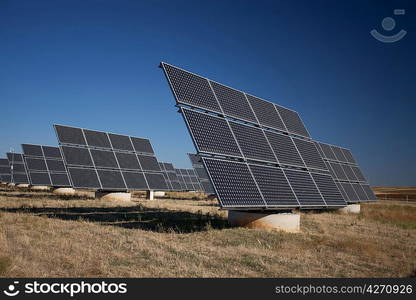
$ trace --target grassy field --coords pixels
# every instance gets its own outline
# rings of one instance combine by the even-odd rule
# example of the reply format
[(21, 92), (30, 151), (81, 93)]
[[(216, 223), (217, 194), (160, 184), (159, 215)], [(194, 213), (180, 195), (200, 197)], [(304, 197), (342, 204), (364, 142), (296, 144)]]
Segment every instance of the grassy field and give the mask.
[(416, 188), (414, 187), (373, 187), (373, 189), (377, 197), (381, 200), (390, 200), (405, 201), (409, 201), (416, 202)]
[(218, 210), (216, 200), (205, 200), (201, 194), (185, 193), (170, 194), (173, 199), (146, 201), (137, 194), (131, 202), (107, 202), (85, 198), (60, 198), (49, 193), (13, 191), (3, 187), (0, 191), (0, 277), (17, 277), (395, 277), (416, 276), (416, 202), (381, 201), (362, 205), (362, 212), (358, 215), (344, 215), (333, 212), (301, 212), (301, 233), (290, 233), (229, 227), (226, 220), (227, 212)]

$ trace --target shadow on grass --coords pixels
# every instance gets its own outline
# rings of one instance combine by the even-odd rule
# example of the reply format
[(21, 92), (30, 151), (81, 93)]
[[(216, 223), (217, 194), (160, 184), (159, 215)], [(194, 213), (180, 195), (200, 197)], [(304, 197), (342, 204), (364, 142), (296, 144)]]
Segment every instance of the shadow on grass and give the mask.
[(56, 208), (52, 207), (40, 208), (4, 208), (0, 209), (1, 212), (23, 213), (27, 213), (65, 220), (84, 221), (95, 222), (102, 225), (117, 226), (130, 229), (139, 229), (160, 232), (167, 232), (186, 233), (216, 229), (222, 229), (230, 227), (226, 220), (217, 215), (155, 209), (151, 209), (140, 206), (138, 207), (110, 207), (106, 208), (98, 207), (68, 208)]

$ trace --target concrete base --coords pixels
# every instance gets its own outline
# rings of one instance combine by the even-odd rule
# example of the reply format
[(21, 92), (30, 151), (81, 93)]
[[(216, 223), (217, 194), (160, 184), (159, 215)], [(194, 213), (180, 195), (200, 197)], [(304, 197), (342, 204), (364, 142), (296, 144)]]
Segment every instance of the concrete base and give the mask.
[(151, 191), (146, 191), (146, 199), (149, 200), (154, 200), (154, 194), (155, 194), (153, 190), (149, 190)]
[(163, 191), (156, 191), (155, 193), (154, 191), (154, 196), (161, 197), (163, 197), (167, 194)]
[(8, 186), (13, 187), (17, 186), (16, 185), (15, 183), (8, 183)]
[(244, 211), (237, 211), (229, 210), (228, 213), (228, 221), (230, 225), (235, 226), (240, 226), (250, 228), (266, 229), (279, 230), (287, 232), (300, 232), (300, 214), (290, 213), (264, 213)]
[(17, 184), (16, 187), (21, 188), (29, 188), (29, 184)]
[(106, 200), (125, 201), (131, 201), (131, 193), (123, 192), (96, 192), (94, 197), (100, 200)]
[(50, 189), (50, 187), (46, 186), (33, 186), (32, 185), (31, 190), (38, 191), (49, 191)]
[(52, 194), (60, 195), (71, 196), (75, 195), (75, 190), (72, 188), (57, 188), (52, 191), (54, 193)]
[(359, 214), (360, 212), (360, 204), (351, 204), (338, 210), (339, 212), (347, 214)]

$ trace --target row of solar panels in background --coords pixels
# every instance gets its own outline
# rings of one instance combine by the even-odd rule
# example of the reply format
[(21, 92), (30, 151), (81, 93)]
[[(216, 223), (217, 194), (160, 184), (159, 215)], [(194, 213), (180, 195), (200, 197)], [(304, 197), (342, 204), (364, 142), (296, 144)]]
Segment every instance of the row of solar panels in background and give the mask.
[(176, 191), (202, 191), (203, 189), (200, 184), (195, 172), (193, 169), (178, 169), (174, 168), (173, 164), (169, 163), (160, 163), (161, 168), (165, 175), (167, 183), (171, 190)]
[[(229, 208), (237, 208), (241, 207), (254, 208), (314, 208), (337, 207), (345, 206), (344, 198), (334, 182), (330, 174), (326, 173), (312, 172), (301, 170), (275, 167), (250, 163), (203, 157), (203, 160), (209, 174), (213, 181), (215, 189), (222, 207)], [(362, 201), (368, 201), (371, 189), (365, 184), (357, 184), (351, 187), (361, 191)]]
[(196, 154), (188, 153), (188, 156), (194, 169), (202, 188), (205, 193), (210, 194), (215, 194), (215, 190), (209, 178), (209, 176), (204, 167), (202, 160), (200, 156)]
[(290, 166), (302, 168), (307, 168), (328, 171), (326, 166), (313, 142), (260, 128), (227, 120), (221, 117), (214, 116), (185, 108), (180, 108), (195, 142), (198, 152), (203, 153), (243, 158), (247, 160), (256, 160), (262, 162), (279, 164), (283, 166)]
[(209, 111), (232, 118), (238, 119), (252, 124), (309, 138), (310, 136), (301, 119), (297, 112), (251, 95), (245, 93), (203, 77), (162, 62), (161, 66), (164, 71), (176, 99), (178, 103)]
[(46, 146), (29, 144), (22, 144), (23, 155), (30, 184), (34, 186), (38, 186), (67, 187), (72, 187), (62, 157), (59, 147)]
[(23, 155), (19, 153), (10, 153), (10, 152), (6, 154), (9, 162), (9, 164), (11, 171), (11, 180), (10, 182), (17, 184), (30, 184), (26, 168), (24, 161)]
[(66, 166), (74, 188), (83, 188), (105, 190), (109, 191), (128, 190), (169, 190), (154, 153), (153, 148), (148, 139), (139, 138), (92, 130), (58, 125), (54, 125), (57, 135), (64, 161)]
[(0, 158), (0, 181), (3, 182), (7, 183), (11, 183), (11, 170), (9, 162), (7, 158)]
[(132, 152), (139, 153), (154, 154), (153, 147), (148, 139), (129, 136), (105, 132), (60, 125), (54, 125), (55, 131), (60, 144), (64, 145), (68, 144), (70, 145), (83, 146), (91, 148), (96, 148), (109, 149), (121, 152)]
[(175, 167), (174, 169), (173, 164), (169, 163), (159, 162), (159, 165), (164, 175), (169, 190), (174, 191), (181, 191), (185, 189), (183, 187), (179, 180), (178, 176), (176, 174)]

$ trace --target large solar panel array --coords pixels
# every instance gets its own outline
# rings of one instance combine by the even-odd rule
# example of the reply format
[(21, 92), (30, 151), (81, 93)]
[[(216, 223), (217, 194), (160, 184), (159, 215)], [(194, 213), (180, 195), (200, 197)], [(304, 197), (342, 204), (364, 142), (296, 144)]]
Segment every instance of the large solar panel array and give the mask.
[(22, 154), (10, 152), (6, 154), (8, 159), (11, 170), (11, 183), (20, 184), (29, 184), (29, 181)]
[(174, 191), (179, 191), (183, 190), (183, 188), (177, 175), (176, 170), (173, 165), (174, 164), (161, 162), (159, 164), (161, 169), (164, 173), (164, 174), (169, 190)]
[(70, 187), (71, 185), (62, 157), (59, 147), (46, 146), (29, 144), (22, 144), (23, 154), (25, 164), (29, 179), (30, 184), (34, 186)]
[(340, 191), (347, 203), (356, 203), (360, 202), (373, 201), (377, 200), (366, 179), (360, 169), (350, 150), (341, 147), (319, 142), (316, 142), (317, 147)]
[(6, 158), (0, 158), (0, 181), (6, 183), (10, 183), (11, 181), (11, 170), (8, 159)]
[(168, 64), (160, 63), (162, 67), (193, 140), (198, 154), (203, 154), (202, 159), (222, 207), (227, 208), (259, 208), (263, 209), (344, 207), (346, 203), (302, 121), (297, 112), (234, 89)]
[(81, 188), (108, 191), (147, 190), (168, 190), (167, 185), (149, 140), (147, 139), (79, 128), (59, 125), (54, 125), (62, 154), (73, 188)]
[(205, 169), (203, 162), (200, 156), (196, 154), (188, 153), (188, 156), (190, 160), (194, 170), (199, 180), (202, 189), (205, 193), (210, 194), (215, 194), (215, 190), (209, 178), (209, 176), (206, 170)]

